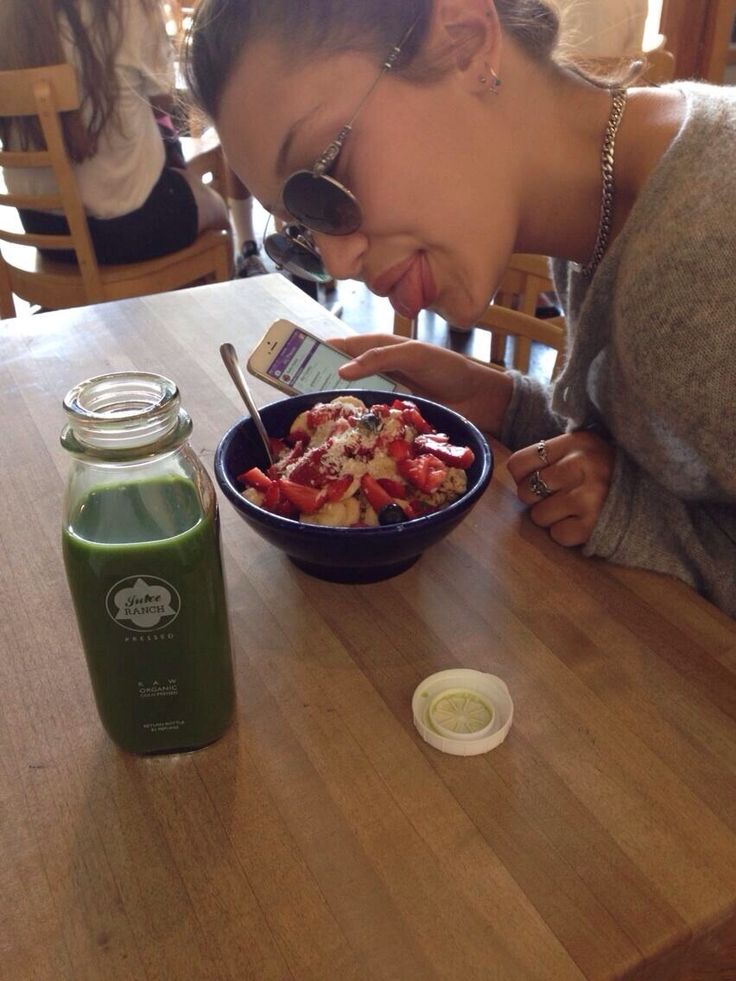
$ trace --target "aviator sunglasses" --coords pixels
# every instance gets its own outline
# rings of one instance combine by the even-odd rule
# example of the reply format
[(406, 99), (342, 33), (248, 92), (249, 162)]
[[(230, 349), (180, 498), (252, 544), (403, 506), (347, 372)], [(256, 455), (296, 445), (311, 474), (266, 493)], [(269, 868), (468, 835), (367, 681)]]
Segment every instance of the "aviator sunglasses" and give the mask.
[(297, 171), (286, 179), (281, 194), (284, 209), (296, 220), (287, 224), (279, 231), (264, 238), (264, 248), (271, 259), (280, 267), (300, 277), (317, 282), (327, 282), (332, 278), (324, 267), (311, 233), (315, 232), (337, 236), (345, 236), (356, 232), (362, 223), (362, 213), (359, 203), (351, 191), (329, 174), (337, 159), (357, 117), (385, 73), (392, 68), (418, 22), (417, 18), (389, 53), (376, 78), (348, 121), (316, 160), (311, 170), (304, 169)]

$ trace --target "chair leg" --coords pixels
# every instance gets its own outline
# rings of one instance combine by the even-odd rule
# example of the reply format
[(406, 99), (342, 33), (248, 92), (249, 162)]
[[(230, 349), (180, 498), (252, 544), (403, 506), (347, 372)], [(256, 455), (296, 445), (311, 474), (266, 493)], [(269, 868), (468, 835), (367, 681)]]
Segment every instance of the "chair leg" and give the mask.
[(496, 332), (492, 332), (491, 339), (490, 361), (494, 364), (505, 367), (505, 353), (507, 340), (507, 336)]
[(14, 318), (16, 314), (9, 271), (7, 265), (0, 254), (0, 318), (5, 319)]

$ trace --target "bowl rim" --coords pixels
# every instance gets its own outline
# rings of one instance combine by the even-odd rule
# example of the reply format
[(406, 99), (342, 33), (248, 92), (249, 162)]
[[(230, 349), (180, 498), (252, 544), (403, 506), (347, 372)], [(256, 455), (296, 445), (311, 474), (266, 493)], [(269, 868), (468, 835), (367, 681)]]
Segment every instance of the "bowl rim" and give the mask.
[[(436, 524), (448, 521), (458, 512), (462, 512), (477, 501), (486, 489), (493, 472), (494, 461), (493, 452), (485, 436), (477, 426), (465, 417), (440, 403), (406, 392), (406, 400), (414, 402), (420, 409), (424, 404), (454, 417), (461, 426), (469, 428), (482, 452), (481, 469), (473, 487), (465, 491), (458, 499), (434, 512), (396, 524), (360, 527), (316, 525), (275, 514), (249, 501), (228, 475), (224, 466), (224, 459), (231, 444), (244, 424), (254, 426), (252, 417), (246, 414), (230, 426), (219, 441), (215, 451), (214, 462), (215, 476), (220, 487), (230, 501), (242, 514), (271, 527), (316, 538), (341, 536), (359, 534), (364, 538), (419, 532)], [(290, 400), (313, 399), (315, 403), (322, 400), (327, 401), (340, 395), (371, 396), (374, 404), (379, 400), (374, 396), (394, 400), (402, 397), (402, 393), (382, 392), (378, 390), (349, 388), (304, 394), (277, 399), (259, 408), (263, 413)]]

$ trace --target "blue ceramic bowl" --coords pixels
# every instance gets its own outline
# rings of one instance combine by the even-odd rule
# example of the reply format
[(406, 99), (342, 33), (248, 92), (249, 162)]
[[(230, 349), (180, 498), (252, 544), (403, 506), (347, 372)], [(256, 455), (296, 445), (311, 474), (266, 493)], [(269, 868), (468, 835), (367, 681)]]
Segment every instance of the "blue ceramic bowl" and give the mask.
[[(416, 404), (424, 417), (436, 430), (447, 434), (453, 444), (471, 447), (476, 458), (467, 472), (467, 490), (461, 498), (439, 511), (398, 524), (366, 528), (330, 527), (306, 524), (268, 512), (244, 498), (237, 476), (254, 465), (265, 469), (268, 464), (251, 417), (244, 418), (229, 429), (218, 445), (215, 456), (215, 475), (223, 492), (249, 526), (276, 547), (284, 551), (298, 567), (317, 577), (331, 581), (350, 583), (373, 582), (396, 575), (411, 566), (426, 549), (446, 536), (469, 512), (489, 483), (493, 467), (492, 453), (484, 436), (474, 425), (456, 413), (436, 403), (414, 396), (407, 396)], [(299, 413), (319, 402), (326, 402), (340, 394), (356, 395), (368, 406), (393, 399), (385, 392), (341, 389), (286, 398), (260, 409), (264, 425), (270, 436), (284, 436)]]

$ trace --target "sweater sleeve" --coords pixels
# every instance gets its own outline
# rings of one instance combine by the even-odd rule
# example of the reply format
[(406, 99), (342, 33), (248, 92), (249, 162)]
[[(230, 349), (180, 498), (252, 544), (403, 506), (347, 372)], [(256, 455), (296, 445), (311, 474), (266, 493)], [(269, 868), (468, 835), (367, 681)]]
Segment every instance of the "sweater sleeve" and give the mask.
[(531, 377), (516, 371), (509, 371), (513, 384), (512, 396), (506, 412), (500, 441), (511, 450), (516, 450), (536, 442), (542, 438), (547, 439), (564, 432), (567, 428), (565, 419), (551, 410), (550, 406), (551, 386)]
[(680, 499), (660, 485), (619, 447), (611, 487), (595, 528), (583, 551), (587, 556), (598, 556), (626, 566), (641, 567), (672, 575), (684, 581), (732, 616), (736, 616), (736, 503), (706, 503)]

